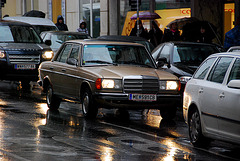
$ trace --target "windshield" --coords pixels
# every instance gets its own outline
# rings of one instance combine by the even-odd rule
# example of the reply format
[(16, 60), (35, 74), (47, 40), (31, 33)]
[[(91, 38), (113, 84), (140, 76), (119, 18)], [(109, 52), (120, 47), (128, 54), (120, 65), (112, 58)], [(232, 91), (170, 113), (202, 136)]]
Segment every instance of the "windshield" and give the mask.
[(181, 64), (199, 66), (203, 60), (209, 56), (210, 55), (214, 53), (218, 53), (219, 51), (216, 47), (212, 46), (204, 45), (189, 45), (187, 46), (181, 45), (177, 46), (174, 46), (173, 59), (173, 63), (179, 63)]
[(26, 26), (0, 26), (0, 42), (7, 42), (24, 43), (41, 43), (41, 39), (40, 38), (32, 27)]
[(55, 48), (55, 50), (59, 48), (63, 42), (70, 40), (81, 39), (87, 39), (90, 37), (87, 35), (70, 34), (67, 34), (63, 35), (51, 35), (51, 41), (52, 43), (50, 47), (54, 50)]
[(37, 33), (39, 34), (44, 31), (57, 31), (58, 29), (54, 26), (49, 26), (39, 25), (35, 25), (33, 26)]
[(149, 67), (155, 68), (154, 63), (151, 58), (149, 54), (144, 47), (138, 46), (117, 45), (86, 45), (84, 46), (83, 59), (83, 65), (95, 65), (112, 64), (116, 64), (114, 65), (121, 64), (135, 65)]

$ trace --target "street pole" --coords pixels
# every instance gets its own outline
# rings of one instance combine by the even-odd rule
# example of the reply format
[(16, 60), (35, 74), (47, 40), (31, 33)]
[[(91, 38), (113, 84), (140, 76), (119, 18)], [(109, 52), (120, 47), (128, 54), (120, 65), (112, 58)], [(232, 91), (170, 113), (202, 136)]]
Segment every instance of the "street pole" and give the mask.
[(93, 0), (90, 0), (90, 36), (93, 37)]
[(139, 38), (139, 0), (137, 0), (137, 35)]
[(2, 0), (0, 0), (0, 20), (2, 20), (2, 8), (1, 3), (2, 5)]

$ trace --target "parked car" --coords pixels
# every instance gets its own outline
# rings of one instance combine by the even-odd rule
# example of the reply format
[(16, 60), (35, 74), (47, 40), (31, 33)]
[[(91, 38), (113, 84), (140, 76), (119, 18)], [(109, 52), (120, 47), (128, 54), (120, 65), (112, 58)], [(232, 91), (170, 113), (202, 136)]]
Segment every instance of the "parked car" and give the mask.
[(236, 52), (240, 51), (240, 46), (234, 46), (230, 47), (227, 51), (228, 52)]
[(152, 51), (152, 55), (156, 62), (160, 62), (159, 66), (162, 66), (162, 69), (167, 71), (175, 75), (180, 78), (181, 84), (181, 93), (183, 93), (185, 86), (186, 82), (190, 79), (197, 68), (205, 58), (214, 53), (218, 53), (222, 51), (221, 50), (219, 46), (213, 44), (209, 44), (192, 42), (167, 42), (161, 44), (154, 49), (154, 51)]
[(0, 79), (2, 80), (21, 81), (23, 88), (30, 87), (29, 82), (38, 80), (38, 67), (41, 62), (47, 60), (51, 60), (53, 53), (49, 46), (43, 43), (43, 42), (39, 36), (35, 31), (31, 25), (25, 23), (10, 21), (0, 21), (0, 68), (1, 72)]
[(153, 44), (144, 38), (135, 36), (129, 36), (113, 35), (104, 35), (106, 36), (101, 36), (97, 37), (98, 40), (113, 41), (117, 41), (132, 42), (139, 43), (143, 45), (147, 48), (149, 52), (151, 52), (155, 49), (154, 48)]
[(180, 102), (179, 85), (179, 79), (175, 76), (167, 72), (157, 69), (157, 65), (150, 54), (143, 45), (135, 43), (107, 41), (93, 40), (73, 40), (65, 42), (60, 48), (52, 61), (42, 63), (39, 68), (39, 84), (43, 87), (43, 91), (46, 92), (46, 98), (47, 104), (50, 109), (58, 109), (62, 98), (69, 100), (81, 101), (82, 110), (85, 117), (93, 118), (97, 115), (98, 108), (118, 108), (126, 110), (131, 109), (142, 109), (151, 108), (160, 109), (161, 116), (165, 119), (173, 119), (176, 113), (176, 108)]
[(62, 44), (64, 42), (69, 40), (82, 39), (90, 39), (91, 37), (87, 34), (78, 32), (62, 31), (45, 31), (40, 34), (40, 35), (44, 42), (50, 40), (51, 42), (51, 46), (50, 46), (54, 53), (56, 53), (56, 52)]
[(50, 20), (45, 18), (31, 17), (17, 16), (15, 17), (4, 17), (3, 20), (14, 21), (27, 23), (32, 25), (38, 34), (39, 34), (44, 31), (58, 31), (58, 29), (54, 23)]
[(229, 53), (224, 53), (214, 54), (210, 56), (202, 63), (193, 76), (191, 80), (189, 80), (186, 86), (184, 94), (183, 111), (183, 115), (185, 120), (188, 125), (190, 141), (195, 146), (199, 146), (208, 145), (209, 139), (217, 139), (234, 143), (240, 144), (240, 110), (239, 106), (240, 90), (240, 52), (233, 52)]

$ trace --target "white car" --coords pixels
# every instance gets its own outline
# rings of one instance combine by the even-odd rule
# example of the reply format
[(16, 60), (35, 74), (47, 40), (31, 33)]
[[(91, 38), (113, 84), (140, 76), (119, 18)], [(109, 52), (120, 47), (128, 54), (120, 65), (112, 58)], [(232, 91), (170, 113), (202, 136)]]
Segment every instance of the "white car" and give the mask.
[(239, 52), (240, 50), (240, 46), (234, 46), (230, 47), (227, 51), (228, 52)]
[(185, 121), (188, 125), (190, 141), (195, 146), (205, 146), (210, 143), (211, 139), (215, 139), (235, 143), (240, 144), (240, 52), (233, 52), (229, 53), (224, 53), (213, 54), (204, 60), (204, 61), (197, 70), (187, 84), (184, 92), (183, 109), (183, 114)]

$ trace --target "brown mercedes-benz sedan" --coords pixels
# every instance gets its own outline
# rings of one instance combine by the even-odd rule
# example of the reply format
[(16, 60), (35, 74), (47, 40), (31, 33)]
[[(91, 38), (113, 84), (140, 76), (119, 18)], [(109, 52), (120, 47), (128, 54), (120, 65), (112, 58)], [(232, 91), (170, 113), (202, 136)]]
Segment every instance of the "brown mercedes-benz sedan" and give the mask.
[(64, 43), (58, 51), (52, 61), (44, 62), (39, 66), (39, 83), (43, 88), (46, 93), (46, 98), (48, 107), (54, 110), (58, 109), (62, 99), (80, 102), (84, 116), (90, 118), (95, 118), (99, 108), (116, 108), (128, 110), (129, 109), (160, 109), (161, 116), (166, 119), (171, 119), (175, 116), (177, 107), (180, 102), (180, 96), (179, 92), (180, 86), (179, 79), (175, 76), (167, 72), (157, 69), (158, 67), (150, 54), (144, 46), (136, 43), (120, 42), (93, 40), (72, 40)]

